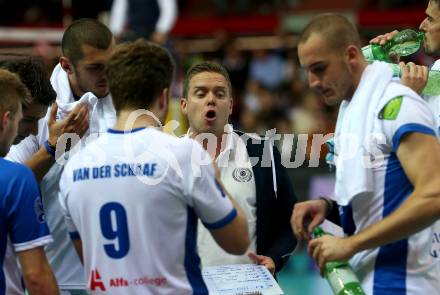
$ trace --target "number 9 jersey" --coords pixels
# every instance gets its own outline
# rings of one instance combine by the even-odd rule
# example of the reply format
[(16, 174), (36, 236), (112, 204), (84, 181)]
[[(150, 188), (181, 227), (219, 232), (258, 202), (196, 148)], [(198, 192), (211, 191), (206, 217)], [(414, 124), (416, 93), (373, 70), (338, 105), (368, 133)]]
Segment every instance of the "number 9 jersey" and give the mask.
[(216, 181), (214, 169), (209, 160), (209, 156), (198, 143), (188, 138), (176, 138), (151, 128), (141, 128), (127, 132), (112, 130), (95, 140), (71, 157), (64, 170), (60, 185), (61, 189), (59, 199), (63, 208), (71, 239), (81, 239), (86, 281), (92, 294), (208, 294), (199, 266), (200, 262), (196, 249), (197, 221), (199, 217), (207, 229), (217, 229), (226, 225), (234, 219), (237, 212)]

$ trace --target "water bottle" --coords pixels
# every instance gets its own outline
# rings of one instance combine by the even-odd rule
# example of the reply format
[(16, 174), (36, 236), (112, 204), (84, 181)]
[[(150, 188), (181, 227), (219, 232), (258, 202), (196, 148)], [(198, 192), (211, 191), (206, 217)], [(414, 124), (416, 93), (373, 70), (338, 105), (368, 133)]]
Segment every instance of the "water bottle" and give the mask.
[[(422, 92), (424, 95), (429, 96), (436, 96), (440, 95), (440, 71), (434, 70), (430, 70), (428, 74), (428, 80), (426, 85)], [(399, 65), (398, 64), (388, 63), (391, 68), (393, 72), (393, 76), (396, 77), (401, 77), (401, 70)]]
[[(324, 274), (332, 290), (335, 295), (366, 295), (362, 289), (359, 281), (356, 275), (353, 271), (348, 262), (344, 261), (334, 261), (325, 263), (325, 269)], [(315, 227), (313, 230), (313, 234), (315, 238), (328, 234), (319, 227)]]
[(418, 51), (420, 47), (424, 37), (424, 33), (415, 31), (410, 29), (406, 29), (397, 33), (391, 40), (387, 41), (384, 45), (372, 44), (366, 46), (362, 48), (362, 52), (366, 60), (370, 62), (377, 60), (390, 62), (390, 54), (395, 54), (400, 57), (410, 55)]

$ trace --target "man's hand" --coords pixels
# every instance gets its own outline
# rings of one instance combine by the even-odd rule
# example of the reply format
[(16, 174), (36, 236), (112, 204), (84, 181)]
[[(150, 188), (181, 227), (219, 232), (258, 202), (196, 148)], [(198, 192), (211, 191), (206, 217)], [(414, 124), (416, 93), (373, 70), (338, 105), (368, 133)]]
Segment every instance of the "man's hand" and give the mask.
[(310, 234), (314, 227), (322, 223), (326, 217), (327, 205), (326, 201), (320, 199), (318, 200), (314, 200), (297, 203), (295, 204), (291, 219), (291, 226), (294, 233), (298, 240), (310, 240)]
[(416, 92), (416, 93), (421, 94), (426, 85), (428, 78), (428, 74), (429, 72), (426, 66), (417, 65), (412, 62), (406, 64), (403, 62), (399, 63), (401, 70), (401, 84), (407, 86)]
[(275, 264), (273, 260), (269, 257), (261, 255), (257, 255), (257, 254), (253, 252), (249, 252), (248, 255), (248, 256), (252, 261), (258, 265), (261, 265), (265, 267), (274, 275), (275, 271)]
[(59, 137), (65, 133), (75, 133), (81, 137), (85, 134), (89, 127), (89, 114), (88, 107), (82, 104), (78, 104), (69, 114), (69, 115), (60, 121), (56, 121), (56, 116), (58, 108), (57, 104), (53, 103), (50, 113), (50, 116), (48, 122), (49, 133), (49, 137), (48, 141), (52, 146), (56, 146)]
[[(378, 36), (372, 39), (371, 39), (369, 43), (372, 44), (384, 45), (387, 41), (391, 40), (399, 31), (395, 30), (394, 31), (381, 35)], [(389, 59), (394, 63), (398, 63), (399, 61), (399, 56), (398, 56), (395, 54), (390, 54)]]
[(356, 253), (354, 243), (351, 237), (346, 238), (342, 238), (336, 237), (330, 235), (326, 235), (319, 238), (314, 239), (309, 242), (308, 248), (308, 252), (315, 260), (320, 270), (321, 276), (324, 276), (325, 262), (341, 260), (339, 261), (347, 261)]
[(395, 30), (394, 31), (381, 35), (378, 36), (374, 38), (369, 41), (370, 44), (376, 44), (383, 45), (388, 41), (392, 39), (399, 31)]

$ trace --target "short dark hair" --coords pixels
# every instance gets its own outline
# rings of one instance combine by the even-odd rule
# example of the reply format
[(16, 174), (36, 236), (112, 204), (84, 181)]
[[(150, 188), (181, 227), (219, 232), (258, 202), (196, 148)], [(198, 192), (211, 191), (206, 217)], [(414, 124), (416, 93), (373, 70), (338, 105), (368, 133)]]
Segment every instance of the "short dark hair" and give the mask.
[(139, 41), (118, 45), (105, 67), (105, 72), (109, 82), (110, 91), (116, 111), (124, 109), (140, 109), (150, 107), (159, 94), (161, 94), (163, 90), (170, 87), (172, 81), (174, 69), (174, 64), (169, 53), (165, 48), (150, 42), (143, 40), (137, 40)]
[(1, 113), (9, 111), (14, 115), (18, 110), (20, 103), (25, 106), (29, 104), (30, 100), (30, 94), (28, 90), (25, 86), (20, 79), (17, 74), (12, 73), (9, 71), (4, 69), (0, 69), (0, 111)]
[(355, 26), (345, 17), (341, 15), (329, 13), (324, 14), (321, 14), (312, 19), (299, 36), (298, 44), (305, 43), (309, 39), (312, 34), (319, 34), (326, 42), (331, 49), (338, 50), (342, 50), (349, 45), (353, 45), (361, 49), (361, 42), (359, 34)]
[(56, 93), (51, 85), (49, 77), (43, 62), (40, 58), (23, 55), (0, 54), (0, 67), (8, 70), (11, 72), (18, 74), (21, 80), (29, 90), (32, 97), (32, 102), (36, 102), (43, 105), (48, 106), (56, 99)]
[(105, 50), (109, 48), (113, 40), (113, 36), (110, 30), (103, 24), (95, 19), (87, 18), (79, 19), (71, 23), (64, 33), (61, 41), (62, 54), (65, 56), (74, 64), (84, 57), (82, 49), (82, 45), (87, 45), (101, 50)]
[(217, 73), (221, 75), (226, 79), (228, 87), (229, 95), (232, 96), (232, 85), (227, 70), (223, 66), (219, 64), (214, 62), (204, 61), (205, 62), (198, 63), (191, 67), (187, 72), (184, 79), (183, 86), (183, 97), (187, 99), (189, 88), (189, 84), (192, 78), (196, 75), (205, 72)]

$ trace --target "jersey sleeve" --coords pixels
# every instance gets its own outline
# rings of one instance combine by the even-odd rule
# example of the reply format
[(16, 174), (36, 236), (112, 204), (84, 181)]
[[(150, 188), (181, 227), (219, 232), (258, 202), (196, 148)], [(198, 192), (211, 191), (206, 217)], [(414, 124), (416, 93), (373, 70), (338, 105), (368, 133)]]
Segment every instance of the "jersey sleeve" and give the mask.
[(12, 187), (8, 197), (7, 216), (11, 241), (14, 247), (17, 252), (23, 251), (48, 244), (52, 241), (46, 221), (42, 202), (38, 186), (32, 172), (27, 167), (21, 167), (17, 172), (18, 174), (16, 180)]
[(60, 205), (64, 216), (65, 221), (66, 225), (69, 235), (72, 240), (81, 239), (78, 231), (72, 220), (71, 215), (69, 211), (67, 202), (71, 184), (71, 174), (69, 174), (70, 169), (68, 164), (64, 170), (61, 176), (60, 181), (60, 188), (58, 196)]
[[(205, 227), (211, 230), (220, 228), (230, 223), (236, 216), (237, 212), (233, 205), (216, 179), (214, 167), (212, 164), (207, 164), (197, 165), (197, 163), (192, 163), (189, 165), (184, 165), (184, 173), (190, 177), (185, 177), (186, 181), (186, 195), (190, 204), (194, 209), (196, 213), (201, 220)], [(192, 155), (199, 153), (203, 156), (200, 158), (210, 157), (208, 153), (195, 141), (191, 145)], [(187, 156), (187, 162), (190, 157), (191, 161), (195, 161), (195, 157), (191, 157)], [(195, 171), (194, 166), (201, 170)]]
[(39, 146), (37, 137), (33, 135), (30, 135), (24, 139), (19, 143), (16, 145), (11, 146), (10, 150), (5, 158), (6, 159), (13, 162), (19, 163), (23, 163), (29, 159), (39, 150)]
[(392, 150), (396, 152), (403, 137), (408, 134), (415, 132), (435, 136), (437, 135), (435, 120), (434, 114), (423, 100), (405, 96), (404, 96), (394, 98), (388, 102), (378, 115), (382, 125), (381, 128), (388, 142), (392, 146)]

